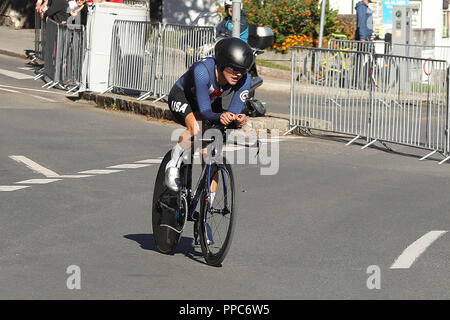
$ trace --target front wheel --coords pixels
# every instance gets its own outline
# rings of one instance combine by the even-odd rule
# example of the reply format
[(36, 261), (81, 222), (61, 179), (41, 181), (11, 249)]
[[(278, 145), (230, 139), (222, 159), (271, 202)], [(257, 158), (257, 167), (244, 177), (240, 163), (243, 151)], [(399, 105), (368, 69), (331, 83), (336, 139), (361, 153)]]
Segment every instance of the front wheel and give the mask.
[(209, 175), (210, 179), (209, 184), (207, 183), (202, 193), (199, 220), (199, 233), (200, 243), (203, 255), (208, 265), (216, 266), (220, 266), (229, 251), (234, 231), (236, 219), (234, 179), (231, 166), (226, 164), (215, 164), (210, 167), (211, 171)]

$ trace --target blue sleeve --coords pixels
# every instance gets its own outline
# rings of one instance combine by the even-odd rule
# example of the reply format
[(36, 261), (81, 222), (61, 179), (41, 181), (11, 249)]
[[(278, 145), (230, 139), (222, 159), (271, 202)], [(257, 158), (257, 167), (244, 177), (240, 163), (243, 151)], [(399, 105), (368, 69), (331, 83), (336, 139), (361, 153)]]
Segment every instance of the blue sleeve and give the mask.
[(251, 84), (251, 78), (249, 74), (247, 72), (246, 77), (246, 78), (241, 79), (242, 83), (242, 84), (239, 89), (236, 90), (230, 103), (230, 105), (228, 111), (233, 113), (236, 114), (240, 114), (242, 111), (245, 102), (248, 96), (249, 91)]
[(220, 114), (212, 111), (211, 103), (209, 95), (209, 79), (210, 75), (204, 64), (200, 63), (193, 68), (194, 81), (195, 85), (195, 92), (199, 109), (203, 119), (215, 121), (220, 119)]
[(362, 5), (357, 7), (357, 16), (358, 26), (360, 38), (362, 40), (369, 40), (370, 34), (369, 35), (369, 30), (367, 26), (367, 17), (366, 13), (367, 9), (365, 6)]

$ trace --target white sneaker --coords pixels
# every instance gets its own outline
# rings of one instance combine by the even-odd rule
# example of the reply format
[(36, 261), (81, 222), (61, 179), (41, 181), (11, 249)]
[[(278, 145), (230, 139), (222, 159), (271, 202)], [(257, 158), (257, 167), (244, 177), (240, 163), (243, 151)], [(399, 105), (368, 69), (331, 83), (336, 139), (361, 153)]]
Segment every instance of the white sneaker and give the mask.
[(173, 191), (178, 192), (179, 188), (179, 179), (180, 177), (179, 172), (179, 168), (175, 166), (176, 167), (167, 167), (165, 173), (165, 183), (167, 187)]

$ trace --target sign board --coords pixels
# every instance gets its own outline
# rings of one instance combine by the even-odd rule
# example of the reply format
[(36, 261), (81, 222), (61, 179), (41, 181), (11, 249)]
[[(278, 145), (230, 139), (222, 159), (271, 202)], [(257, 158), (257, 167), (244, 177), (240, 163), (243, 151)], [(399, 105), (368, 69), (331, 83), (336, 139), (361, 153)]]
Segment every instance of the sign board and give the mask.
[(434, 59), (435, 55), (435, 53), (434, 49), (429, 49), (427, 50), (423, 50), (421, 56), (422, 59), (428, 59), (423, 61), (422, 74), (422, 83), (427, 83), (431, 80), (430, 77), (432, 72), (432, 68), (433, 64), (430, 60)]
[(383, 0), (382, 3), (383, 20), (384, 30), (382, 30), (386, 33), (388, 32), (392, 32), (392, 22), (393, 6), (408, 6), (410, 1), (406, 0)]

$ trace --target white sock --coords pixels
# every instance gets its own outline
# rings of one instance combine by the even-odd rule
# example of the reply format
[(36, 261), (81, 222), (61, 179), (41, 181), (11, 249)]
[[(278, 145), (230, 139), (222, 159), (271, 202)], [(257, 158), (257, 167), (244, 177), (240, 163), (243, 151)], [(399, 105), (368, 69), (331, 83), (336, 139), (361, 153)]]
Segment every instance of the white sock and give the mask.
[(215, 192), (211, 192), (210, 195), (210, 203), (212, 206), (216, 193)]
[(180, 158), (184, 151), (184, 150), (179, 143), (177, 143), (172, 150), (171, 159), (167, 164), (166, 167), (166, 169), (170, 167), (176, 167)]

